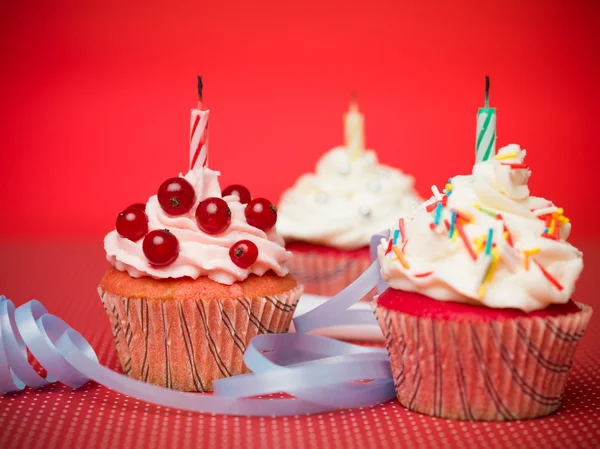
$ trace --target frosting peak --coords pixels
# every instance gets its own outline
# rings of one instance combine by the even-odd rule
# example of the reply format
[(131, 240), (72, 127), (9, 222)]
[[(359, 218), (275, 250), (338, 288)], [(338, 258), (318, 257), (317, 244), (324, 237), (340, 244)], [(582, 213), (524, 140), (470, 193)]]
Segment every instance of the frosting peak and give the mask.
[[(227, 203), (231, 211), (231, 223), (225, 232), (215, 235), (209, 235), (199, 229), (195, 219), (195, 213), (198, 202), (211, 197), (221, 197), (221, 190), (218, 180), (219, 172), (205, 168), (191, 170), (183, 177), (193, 186), (196, 197), (196, 204), (191, 210), (181, 216), (171, 216), (162, 209), (156, 195), (150, 197), (146, 205), (149, 230), (167, 229), (177, 237), (180, 245), (180, 251), (176, 261), (166, 267), (158, 268), (151, 265), (145, 256), (142, 247), (143, 238), (136, 242), (121, 237), (115, 229), (105, 236), (104, 245), (109, 262), (121, 271), (126, 271), (133, 277), (150, 276), (156, 278), (171, 278), (190, 277), (195, 279), (201, 276), (206, 276), (217, 282), (229, 285), (237, 281), (242, 281), (252, 274), (261, 275), (272, 269), (278, 276), (284, 276), (289, 272), (285, 264), (291, 254), (284, 249), (282, 239), (273, 228), (266, 232), (249, 225), (245, 219), (245, 204), (240, 203), (238, 196), (231, 195), (223, 198)], [(237, 242), (244, 239), (252, 241), (258, 247), (258, 260), (248, 268), (241, 268), (233, 263), (229, 255), (230, 248)]]
[(406, 219), (402, 219), (391, 231), (390, 239), (382, 242), (378, 249), (382, 275), (392, 288), (418, 292), (439, 300), (475, 303), (496, 308), (517, 308), (527, 312), (543, 308), (552, 303), (566, 303), (570, 298), (583, 266), (582, 253), (567, 242), (571, 226), (562, 209), (545, 199), (531, 196), (527, 183), (531, 173), (524, 161), (527, 153), (517, 145), (510, 145), (499, 150), (495, 158), (474, 165), (472, 175), (453, 177), (443, 194), (433, 187), (434, 195)]
[(408, 213), (420, 200), (413, 190), (413, 178), (404, 174), (399, 170), (379, 164), (375, 153), (369, 150), (353, 153), (346, 147), (336, 147), (323, 155), (316, 165), (316, 173), (302, 175), (293, 187), (284, 192), (279, 205), (278, 229), (287, 241), (296, 240), (325, 245), (347, 250), (357, 249), (368, 245), (372, 235), (386, 228), (397, 217), (398, 211)]

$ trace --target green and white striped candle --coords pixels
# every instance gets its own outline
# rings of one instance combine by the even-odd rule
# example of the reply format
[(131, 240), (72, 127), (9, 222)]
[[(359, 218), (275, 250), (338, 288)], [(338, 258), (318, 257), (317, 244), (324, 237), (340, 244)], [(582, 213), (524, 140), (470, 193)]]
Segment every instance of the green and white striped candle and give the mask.
[(496, 151), (496, 108), (489, 108), (489, 86), (490, 88), (489, 76), (486, 76), (486, 88), (485, 107), (479, 108), (477, 116), (476, 143), (476, 163), (485, 161), (494, 156)]

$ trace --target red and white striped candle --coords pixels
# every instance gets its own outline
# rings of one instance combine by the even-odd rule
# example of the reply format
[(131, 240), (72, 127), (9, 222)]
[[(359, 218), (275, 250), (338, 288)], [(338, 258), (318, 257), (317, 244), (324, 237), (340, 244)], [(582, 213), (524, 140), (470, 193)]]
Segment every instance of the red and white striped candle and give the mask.
[(208, 127), (209, 111), (202, 108), (202, 77), (198, 75), (198, 107), (191, 109), (190, 155), (190, 169), (195, 169), (208, 166)]

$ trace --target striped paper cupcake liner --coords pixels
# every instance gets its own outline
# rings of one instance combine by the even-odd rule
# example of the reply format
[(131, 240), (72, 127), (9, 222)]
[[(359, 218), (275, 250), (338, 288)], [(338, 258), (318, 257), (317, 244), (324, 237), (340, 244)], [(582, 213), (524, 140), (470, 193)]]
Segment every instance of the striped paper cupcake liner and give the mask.
[[(331, 297), (338, 293), (354, 281), (370, 266), (371, 262), (368, 253), (358, 254), (307, 252), (294, 252), (291, 261), (287, 263), (291, 273), (298, 281), (304, 285), (304, 292), (306, 293)], [(372, 299), (375, 293), (375, 289), (361, 299), (365, 302)]]
[(130, 377), (157, 385), (184, 391), (210, 392), (214, 380), (249, 372), (243, 361), (243, 355), (252, 338), (258, 334), (287, 332), (303, 287), (299, 286), (286, 293), (274, 296), (217, 300), (188, 299), (183, 301), (175, 300), (154, 300), (118, 297), (99, 288), (99, 293), (111, 323), (119, 361), (125, 374)]
[(578, 303), (581, 311), (563, 316), (522, 318), (474, 322), (418, 317), (376, 306), (375, 314), (385, 337), (399, 402), (408, 409), (432, 416), (455, 419), (496, 421), (534, 418), (550, 414), (559, 409), (577, 345), (592, 315), (592, 308)]

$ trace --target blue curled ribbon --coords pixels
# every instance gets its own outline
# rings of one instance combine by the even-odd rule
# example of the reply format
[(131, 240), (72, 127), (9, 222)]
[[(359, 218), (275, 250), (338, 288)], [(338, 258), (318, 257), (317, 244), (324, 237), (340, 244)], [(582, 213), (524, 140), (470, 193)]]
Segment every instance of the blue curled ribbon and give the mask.
[[(373, 314), (348, 309), (377, 285), (379, 292), (384, 287), (379, 276), (379, 266), (376, 256), (376, 247), (383, 235), (376, 235), (371, 242), (372, 265), (352, 284), (322, 305), (294, 319), (296, 333), (258, 335), (251, 342), (244, 355), (244, 362), (253, 373), (213, 381), (214, 395), (181, 392), (145, 383), (115, 372), (101, 365), (91, 345), (76, 331), (59, 318), (49, 313), (39, 301), (33, 300), (17, 308), (5, 296), (0, 296), (0, 392), (4, 393), (21, 390), (26, 386), (38, 388), (57, 381), (76, 389), (91, 380), (120, 393), (161, 406), (206, 413), (251, 416), (281, 416), (325, 412), (340, 409), (375, 405), (394, 398), (395, 394), (387, 350), (359, 346), (320, 336), (307, 334), (310, 330), (347, 324), (375, 324)], [(47, 372), (46, 378), (40, 377), (28, 362), (27, 348)], [(254, 396), (265, 395), (284, 392), (295, 397), (273, 400), (247, 399)]]

